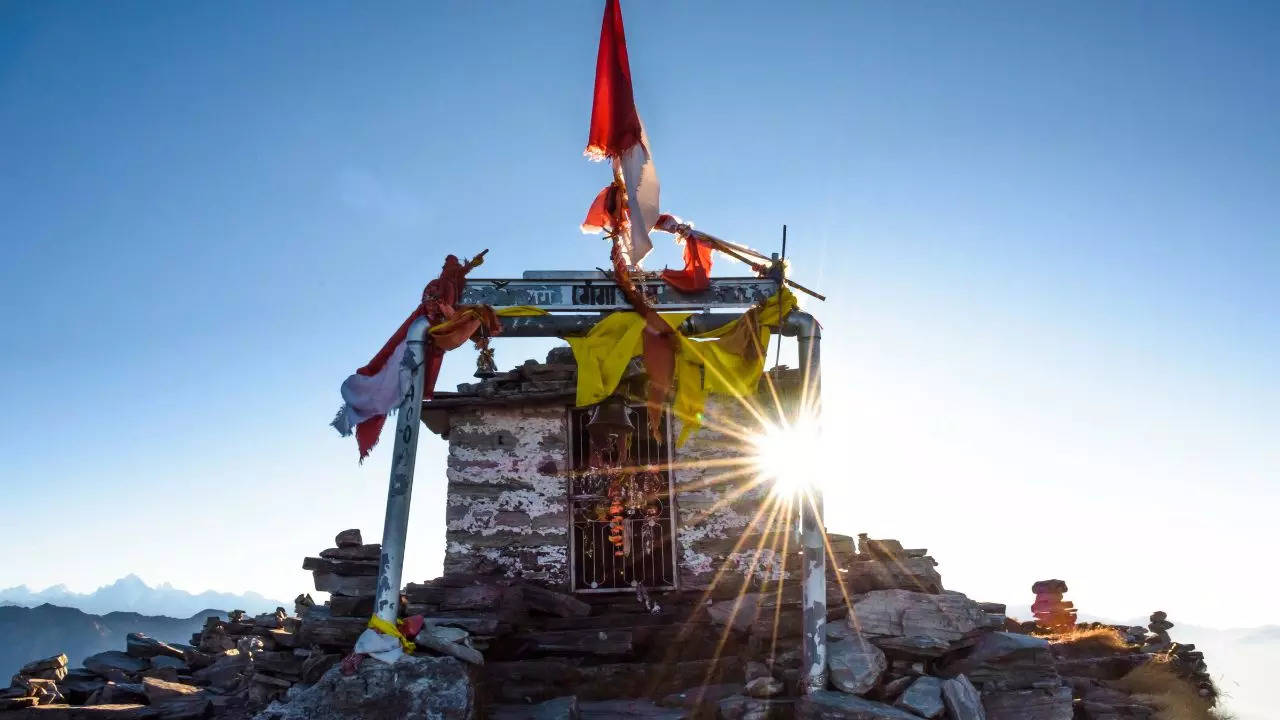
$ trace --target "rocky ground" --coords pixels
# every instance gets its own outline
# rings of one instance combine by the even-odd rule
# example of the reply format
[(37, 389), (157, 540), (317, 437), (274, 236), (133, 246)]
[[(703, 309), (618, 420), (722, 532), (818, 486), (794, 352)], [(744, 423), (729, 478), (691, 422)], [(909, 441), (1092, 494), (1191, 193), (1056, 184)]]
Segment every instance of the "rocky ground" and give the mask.
[(404, 587), (402, 614), (424, 617), (413, 651), (391, 663), (349, 654), (368, 624), (380, 549), (348, 530), (337, 537), (336, 545), (303, 562), (332, 599), (321, 606), (300, 595), (293, 610), (248, 617), (240, 613), (209, 619), (190, 644), (169, 644), (138, 633), (128, 635), (125, 650), (98, 653), (73, 670), (62, 655), (26, 664), (0, 696), (0, 718), (249, 718), (272, 720), (363, 718), (671, 718), (850, 720), (945, 718), (952, 720), (1210, 720), (1216, 693), (1199, 652), (1170, 639), (1168, 618), (1156, 612), (1147, 628), (1076, 624), (1063, 581), (1041, 581), (1034, 587), (1041, 604), (1038, 623), (1007, 619), (1004, 605), (978, 602), (944, 588), (934, 562), (924, 550), (905, 549), (895, 541), (833, 536), (828, 602), (829, 686), (819, 693), (800, 694), (800, 587), (787, 579), (742, 578), (707, 589), (648, 594), (572, 596), (506, 577), (455, 575)]

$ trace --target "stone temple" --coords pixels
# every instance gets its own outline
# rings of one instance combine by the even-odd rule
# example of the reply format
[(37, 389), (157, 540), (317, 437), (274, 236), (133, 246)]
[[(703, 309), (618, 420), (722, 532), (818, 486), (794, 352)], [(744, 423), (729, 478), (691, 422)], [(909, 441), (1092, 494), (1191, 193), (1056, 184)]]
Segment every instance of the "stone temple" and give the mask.
[(449, 441), (445, 574), (502, 575), (576, 593), (633, 592), (638, 585), (650, 591), (706, 589), (719, 572), (777, 577), (785, 571), (781, 550), (794, 523), (769, 514), (769, 484), (760, 482), (748, 458), (754, 452), (747, 438), (760, 427), (754, 412), (777, 413), (776, 407), (793, 407), (800, 385), (798, 372), (780, 367), (762, 377), (759, 397), (744, 400), (708, 395), (705, 416), (716, 419), (695, 431), (677, 448), (680, 421), (665, 411), (656, 420), (656, 433), (651, 433), (643, 399), (644, 375), (641, 363), (634, 359), (619, 387), (633, 430), (624, 465), (636, 470), (632, 491), (611, 499), (609, 478), (592, 470), (591, 408), (575, 408), (576, 366), (569, 347), (552, 349), (545, 364), (530, 360), (515, 369), (435, 395), (422, 409), (425, 426)]

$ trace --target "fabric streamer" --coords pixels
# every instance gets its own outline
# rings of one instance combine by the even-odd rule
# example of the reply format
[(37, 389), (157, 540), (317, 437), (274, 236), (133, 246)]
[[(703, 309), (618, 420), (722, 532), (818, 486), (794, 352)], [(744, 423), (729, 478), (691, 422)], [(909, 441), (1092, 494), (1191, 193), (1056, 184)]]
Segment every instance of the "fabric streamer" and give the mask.
[[(764, 354), (771, 336), (770, 328), (778, 325), (797, 304), (793, 294), (785, 288), (721, 328), (687, 338), (673, 331), (693, 313), (664, 313), (658, 314), (678, 340), (674, 355), (675, 397), (672, 410), (683, 424), (676, 446), (682, 446), (689, 436), (701, 426), (707, 392), (742, 397), (755, 393), (763, 370)], [(599, 403), (614, 393), (630, 360), (643, 354), (646, 319), (636, 312), (622, 311), (606, 316), (584, 336), (567, 338), (578, 365), (576, 405), (581, 407)]]

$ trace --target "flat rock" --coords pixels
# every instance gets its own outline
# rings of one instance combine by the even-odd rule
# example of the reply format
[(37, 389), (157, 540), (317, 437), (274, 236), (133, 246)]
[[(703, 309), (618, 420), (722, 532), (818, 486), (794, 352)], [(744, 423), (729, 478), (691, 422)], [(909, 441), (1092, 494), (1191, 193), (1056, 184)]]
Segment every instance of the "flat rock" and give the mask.
[(68, 660), (66, 654), (59, 654), (51, 657), (30, 662), (22, 666), (18, 674), (33, 677), (38, 673), (42, 671), (62, 668), (66, 668)]
[(1073, 700), (1071, 688), (1063, 686), (1055, 689), (1037, 689), (991, 692), (983, 693), (982, 700), (988, 720), (1071, 720), (1073, 716)]
[(915, 679), (894, 702), (894, 706), (925, 718), (936, 718), (942, 715), (945, 709), (942, 694), (942, 686), (943, 680), (929, 676), (924, 676)]
[(579, 703), (580, 719), (585, 720), (606, 720), (629, 719), (656, 720), (686, 720), (689, 716), (686, 710), (661, 707), (648, 700), (640, 699), (622, 699), (618, 700), (588, 701)]
[(323, 558), (347, 560), (369, 560), (376, 561), (380, 560), (381, 549), (380, 544), (364, 544), (353, 546), (330, 548), (322, 551), (318, 554)]
[(487, 720), (579, 720), (580, 716), (578, 701), (576, 696), (567, 696), (552, 699), (535, 705), (492, 705), (487, 708)]
[(847, 622), (856, 631), (866, 636), (915, 637), (926, 638), (928, 642), (947, 643), (958, 641), (986, 624), (986, 614), (977, 603), (958, 593), (946, 593), (934, 595), (903, 590), (879, 590), (868, 593), (853, 603)]
[(189, 667), (183, 658), (174, 657), (165, 655), (160, 655), (150, 659), (152, 669), (170, 669), (181, 672), (187, 671)]
[(665, 707), (674, 707), (692, 710), (702, 707), (716, 705), (726, 698), (739, 694), (743, 686), (739, 683), (723, 683), (710, 685), (700, 685), (675, 693), (668, 694), (657, 703)]
[(457, 642), (449, 641), (434, 633), (429, 629), (425, 629), (414, 638), (414, 642), (420, 647), (439, 653), (453, 657), (473, 665), (483, 665), (484, 661), (483, 655), (475, 649)]
[(963, 675), (943, 681), (942, 688), (943, 699), (951, 720), (987, 720), (983, 704), (980, 695), (968, 678)]
[(854, 593), (863, 593), (876, 590), (901, 589), (934, 594), (941, 593), (943, 589), (940, 575), (935, 568), (936, 563), (932, 558), (924, 557), (912, 558), (904, 556), (892, 559), (876, 559), (851, 562), (844, 580), (847, 589)]
[(147, 659), (158, 656), (174, 657), (180, 659), (184, 657), (183, 651), (175, 647), (142, 633), (133, 632), (126, 635), (126, 650), (127, 654), (134, 657)]
[(524, 585), (523, 590), (524, 602), (528, 608), (544, 613), (560, 617), (584, 617), (590, 615), (591, 606), (568, 594), (555, 591), (533, 585)]
[(744, 693), (748, 696), (754, 698), (770, 698), (782, 694), (784, 687), (782, 681), (770, 676), (758, 677), (747, 682), (744, 688)]
[(147, 668), (149, 664), (146, 660), (129, 655), (125, 652), (112, 650), (91, 655), (84, 660), (83, 666), (94, 673), (105, 676), (113, 670), (127, 674), (135, 674)]
[(291, 693), (288, 703), (274, 702), (257, 716), (257, 720), (349, 720), (356, 717), (365, 720), (400, 720), (404, 718), (432, 718), (436, 720), (474, 720), (477, 713), (474, 688), (465, 664), (451, 657), (405, 656), (393, 664), (370, 660), (362, 662), (354, 675), (344, 677), (336, 667), (331, 669), (315, 684), (301, 692)]
[(148, 702), (141, 683), (125, 683), (107, 682), (86, 701), (87, 705), (141, 704)]
[(803, 696), (796, 703), (795, 719), (800, 720), (920, 720), (916, 716), (890, 706), (838, 691), (820, 690)]
[(349, 576), (374, 576), (378, 574), (379, 566), (377, 560), (353, 560), (317, 557), (305, 557), (303, 563), (302, 568), (309, 571), (330, 573)]
[(794, 698), (780, 698), (766, 699), (750, 697), (739, 695), (733, 695), (722, 700), (718, 705), (719, 718), (723, 720), (789, 720), (794, 717), (795, 702)]
[(872, 641), (876, 646), (898, 658), (921, 659), (929, 659), (939, 657), (947, 653), (951, 648), (951, 643), (935, 637), (917, 635), (908, 637), (876, 637)]
[(989, 632), (981, 635), (967, 653), (960, 657), (941, 664), (937, 672), (944, 676), (964, 675), (972, 681), (990, 689), (1013, 690), (1029, 688), (1038, 684), (1051, 683), (1055, 685), (1059, 677), (1049, 643), (1043, 638), (1016, 633), (1002, 632)]
[(313, 572), (315, 590), (350, 596), (371, 596), (376, 594), (377, 575), (355, 576), (347, 576), (326, 572)]
[(845, 638), (828, 642), (827, 663), (831, 685), (844, 692), (859, 695), (866, 693), (875, 687), (888, 666), (888, 661), (883, 651), (865, 639), (852, 634)]

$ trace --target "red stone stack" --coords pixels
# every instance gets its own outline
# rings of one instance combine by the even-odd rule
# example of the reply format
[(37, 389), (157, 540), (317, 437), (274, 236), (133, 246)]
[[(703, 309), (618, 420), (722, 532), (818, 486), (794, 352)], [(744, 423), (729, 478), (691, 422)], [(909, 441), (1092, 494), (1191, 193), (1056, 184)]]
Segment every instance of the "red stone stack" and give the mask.
[(1068, 589), (1067, 583), (1058, 579), (1039, 581), (1033, 584), (1032, 591), (1037, 597), (1031, 608), (1037, 627), (1043, 630), (1055, 632), (1067, 632), (1075, 628), (1077, 614), (1072, 602), (1062, 600)]

